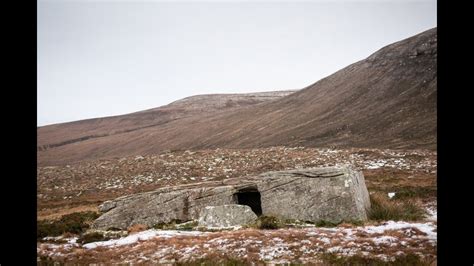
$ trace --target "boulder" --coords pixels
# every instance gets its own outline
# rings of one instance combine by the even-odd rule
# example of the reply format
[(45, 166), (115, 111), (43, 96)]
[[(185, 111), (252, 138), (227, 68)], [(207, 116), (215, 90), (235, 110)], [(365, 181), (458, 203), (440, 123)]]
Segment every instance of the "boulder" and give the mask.
[(222, 181), (204, 182), (194, 184), (162, 188), (158, 190), (121, 197), (114, 200), (105, 202), (99, 209), (104, 212), (91, 226), (95, 229), (106, 229), (111, 227), (125, 229), (134, 224), (144, 224), (150, 226), (160, 223), (167, 223), (173, 220), (189, 221), (198, 219), (202, 210), (209, 206), (216, 206), (233, 204), (246, 205), (257, 215), (263, 215), (274, 216), (281, 219), (295, 219), (306, 221), (317, 222), (323, 220), (328, 222), (337, 223), (343, 221), (367, 221), (367, 211), (370, 207), (370, 201), (363, 174), (348, 165), (343, 167), (330, 167), (268, 172), (260, 175), (228, 179)]
[(370, 201), (363, 174), (348, 167), (342, 167), (340, 168), (325, 168), (271, 172), (265, 173), (261, 175), (261, 182), (258, 183), (258, 190), (261, 194), (262, 210), (265, 215), (278, 217), (282, 219), (294, 219), (313, 222), (326, 221), (333, 223), (338, 223), (344, 221), (367, 221), (367, 211), (370, 207)]
[(244, 205), (232, 204), (216, 206), (208, 206), (202, 209), (200, 213), (198, 221), (198, 225), (209, 228), (225, 228), (244, 225), (254, 222), (258, 217), (252, 210), (249, 206)]
[[(184, 188), (180, 186), (168, 187), (149, 192), (135, 194), (118, 198), (112, 201), (105, 202), (107, 208), (103, 206), (99, 206), (99, 210), (107, 210), (92, 224), (92, 228), (99, 229), (104, 229), (112, 227), (116, 228), (125, 229), (134, 224), (143, 224), (150, 227), (162, 223), (168, 223), (174, 220), (187, 221), (197, 219), (202, 208), (212, 205), (230, 204), (235, 203), (233, 200), (233, 188), (229, 186), (194, 188)], [(109, 210), (110, 206), (115, 206)]]

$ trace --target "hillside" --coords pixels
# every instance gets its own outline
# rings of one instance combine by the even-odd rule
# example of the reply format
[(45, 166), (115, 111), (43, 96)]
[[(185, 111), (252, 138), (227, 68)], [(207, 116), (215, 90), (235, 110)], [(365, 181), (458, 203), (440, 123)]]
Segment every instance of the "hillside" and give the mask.
[[(257, 100), (258, 104), (248, 104), (247, 100), (231, 102), (230, 106), (217, 104), (203, 111), (198, 105), (189, 109), (163, 107), (117, 117), (93, 119), (38, 128), (38, 164), (43, 165), (64, 164), (87, 160), (144, 154), (152, 154), (175, 149), (240, 148), (279, 146), (334, 147), (343, 148), (352, 147), (406, 149), (436, 149), (437, 109), (437, 36), (435, 28), (409, 38), (384, 47), (367, 58), (351, 65), (301, 90), (283, 97), (271, 97), (269, 101)], [(180, 106), (194, 106), (184, 99), (174, 103)], [(210, 102), (229, 102), (215, 99)]]
[(249, 93), (235, 94), (214, 94), (190, 96), (185, 98), (160, 107), (123, 115), (77, 121), (44, 126), (38, 128), (38, 151), (42, 151), (61, 146), (96, 138), (106, 137), (138, 130), (145, 128), (159, 126), (172, 121), (187, 117), (209, 113), (232, 110), (273, 100), (286, 96), (294, 92), (291, 89), (286, 91), (280, 91)]

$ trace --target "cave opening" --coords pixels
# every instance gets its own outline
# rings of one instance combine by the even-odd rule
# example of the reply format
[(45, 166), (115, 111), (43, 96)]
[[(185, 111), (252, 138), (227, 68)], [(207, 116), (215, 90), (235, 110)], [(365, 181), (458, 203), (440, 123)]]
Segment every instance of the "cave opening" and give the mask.
[(252, 188), (248, 189), (249, 188), (242, 190), (241, 190), (234, 194), (237, 204), (242, 205), (248, 205), (257, 216), (262, 216), (261, 197), (260, 193), (256, 188)]

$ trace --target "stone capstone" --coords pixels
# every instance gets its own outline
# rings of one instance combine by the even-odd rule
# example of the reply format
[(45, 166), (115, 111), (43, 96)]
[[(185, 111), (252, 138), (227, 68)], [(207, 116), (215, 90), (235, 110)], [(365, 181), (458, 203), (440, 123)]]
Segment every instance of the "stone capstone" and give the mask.
[(98, 208), (104, 213), (91, 226), (95, 229), (101, 229), (114, 228), (125, 229), (134, 224), (142, 224), (150, 226), (160, 223), (166, 223), (176, 220), (186, 221), (198, 219), (202, 211), (207, 207), (233, 204), (248, 205), (256, 215), (274, 216), (281, 219), (295, 219), (314, 222), (323, 221), (335, 223), (346, 221), (367, 221), (367, 211), (370, 207), (370, 201), (363, 174), (349, 166), (343, 167), (330, 167), (268, 172), (259, 175), (228, 179), (221, 181), (202, 182), (194, 184), (162, 188), (154, 191), (135, 194), (118, 198), (114, 200), (105, 202)]
[(226, 205), (216, 206), (208, 206), (202, 209), (199, 215), (198, 224), (200, 226), (211, 228), (224, 228), (245, 225), (254, 222), (258, 217), (252, 210), (249, 206), (243, 205), (231, 204)]

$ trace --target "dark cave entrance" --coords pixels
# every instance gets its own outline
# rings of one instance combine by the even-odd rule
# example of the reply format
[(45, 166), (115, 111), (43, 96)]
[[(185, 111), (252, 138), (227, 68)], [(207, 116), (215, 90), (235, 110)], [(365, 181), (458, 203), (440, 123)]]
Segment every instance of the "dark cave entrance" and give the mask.
[(238, 192), (234, 194), (234, 197), (237, 204), (242, 205), (248, 205), (257, 216), (262, 216), (261, 197), (260, 192), (255, 188), (251, 187), (253, 188), (247, 188), (239, 190)]

